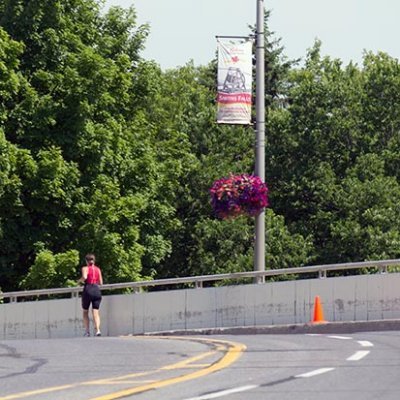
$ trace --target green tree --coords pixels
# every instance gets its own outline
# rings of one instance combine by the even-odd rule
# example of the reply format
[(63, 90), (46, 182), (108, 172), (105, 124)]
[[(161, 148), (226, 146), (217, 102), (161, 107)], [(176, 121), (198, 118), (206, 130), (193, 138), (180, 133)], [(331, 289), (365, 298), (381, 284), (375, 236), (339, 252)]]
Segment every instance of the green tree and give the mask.
[[(398, 63), (384, 55), (366, 55), (363, 70), (352, 64), (343, 67), (341, 61), (320, 57), (320, 42), (316, 43), (308, 53), (304, 67), (292, 71), (288, 81), (289, 95), (287, 108), (271, 110), (268, 125), (268, 139), (267, 174), (271, 183), (271, 201), (275, 206), (275, 211), (284, 215), (291, 232), (313, 237), (315, 261), (321, 263), (355, 261), (386, 256), (394, 257), (399, 255), (395, 231), (391, 228), (396, 226), (397, 208), (392, 206), (397, 202), (397, 179), (398, 117)], [(361, 210), (381, 216), (385, 227), (379, 225), (378, 220), (366, 222)], [(368, 175), (368, 179), (356, 179), (357, 172), (363, 169)], [(389, 118), (384, 118), (384, 110), (390, 96)], [(391, 211), (385, 210), (389, 203)], [(393, 241), (388, 245), (389, 237)]]
[(76, 285), (76, 280), (68, 279), (67, 277), (73, 277), (76, 271), (76, 266), (79, 262), (79, 255), (77, 251), (73, 250), (62, 253), (54, 254), (48, 250), (38, 250), (33, 264), (30, 268), (27, 274), (21, 281), (21, 286), (28, 289), (31, 288), (52, 288), (57, 287), (72, 286)]
[[(39, 285), (47, 264), (52, 277), (51, 262), (35, 262), (38, 255), (58, 255), (78, 251), (81, 257), (88, 251), (96, 252), (107, 282), (133, 280), (154, 274), (154, 266), (171, 252), (171, 239), (177, 221), (174, 217), (176, 192), (172, 189), (184, 171), (184, 142), (177, 133), (172, 141), (169, 132), (150, 122), (153, 114), (146, 112), (145, 103), (150, 104), (157, 94), (156, 83), (162, 72), (150, 63), (143, 62), (139, 54), (148, 33), (148, 26), (136, 26), (136, 15), (134, 9), (112, 8), (102, 16), (98, 3), (90, 0), (37, 0), (23, 4), (15, 0), (8, 0), (0, 9), (0, 23), (10, 37), (23, 43), (15, 55), (16, 71), (26, 83), (26, 88), (3, 113), (2, 125), (5, 147), (29, 156), (32, 171), (20, 185), (21, 190), (14, 195), (20, 208), (17, 215), (8, 205), (4, 211), (3, 227), (13, 225), (19, 236), (3, 238), (13, 250), (6, 253), (1, 266), (2, 271), (17, 271), (21, 277), (32, 268), (42, 273), (31, 272), (22, 285)], [(9, 279), (4, 287), (15, 288), (19, 282)], [(10, 41), (10, 48), (19, 46), (16, 42)], [(21, 180), (20, 172), (16, 171), (16, 180)], [(66, 276), (66, 281), (74, 277)]]
[(397, 222), (400, 217), (400, 185), (396, 178), (385, 174), (385, 168), (384, 161), (375, 154), (367, 154), (359, 157), (355, 165), (349, 169), (345, 179), (336, 187), (335, 202), (336, 214), (330, 216), (329, 229), (331, 238), (325, 251), (327, 257), (331, 254), (335, 254), (337, 258), (342, 261), (387, 259), (399, 257), (400, 251), (400, 236), (397, 226)]
[[(226, 220), (206, 219), (198, 221), (195, 227), (195, 231), (198, 243), (193, 252), (190, 267), (198, 274), (213, 274), (248, 271), (253, 269), (254, 257), (254, 226), (253, 219), (248, 217), (240, 217), (233, 220)], [(310, 238), (305, 239), (299, 234), (291, 234), (285, 224), (283, 217), (276, 215), (272, 209), (266, 209), (266, 269), (275, 269), (296, 267), (308, 264), (311, 260), (313, 244)]]

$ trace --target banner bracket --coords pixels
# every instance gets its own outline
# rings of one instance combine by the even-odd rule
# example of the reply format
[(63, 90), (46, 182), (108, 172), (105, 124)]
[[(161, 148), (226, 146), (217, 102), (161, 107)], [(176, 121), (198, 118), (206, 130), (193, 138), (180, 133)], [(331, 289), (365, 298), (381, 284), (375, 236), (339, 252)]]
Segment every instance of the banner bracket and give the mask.
[(239, 36), (222, 36), (216, 35), (215, 37), (218, 39), (222, 38), (231, 39), (250, 39), (255, 38), (255, 35)]

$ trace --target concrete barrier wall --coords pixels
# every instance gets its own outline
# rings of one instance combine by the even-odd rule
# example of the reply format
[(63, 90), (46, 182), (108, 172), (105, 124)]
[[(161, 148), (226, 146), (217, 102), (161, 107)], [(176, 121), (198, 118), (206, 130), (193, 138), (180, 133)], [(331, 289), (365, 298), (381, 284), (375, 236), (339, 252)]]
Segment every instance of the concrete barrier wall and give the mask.
[[(400, 274), (395, 273), (280, 282), (211, 288), (176, 290), (159, 292), (104, 296), (101, 308), (102, 326), (103, 335), (124, 335), (163, 331), (191, 329), (292, 324), (308, 323), (312, 318), (315, 296), (319, 295), (322, 303), (325, 319), (332, 322), (341, 321), (368, 321), (400, 318)], [(0, 339), (44, 338), (81, 336), (83, 332), (80, 298), (0, 304)]]

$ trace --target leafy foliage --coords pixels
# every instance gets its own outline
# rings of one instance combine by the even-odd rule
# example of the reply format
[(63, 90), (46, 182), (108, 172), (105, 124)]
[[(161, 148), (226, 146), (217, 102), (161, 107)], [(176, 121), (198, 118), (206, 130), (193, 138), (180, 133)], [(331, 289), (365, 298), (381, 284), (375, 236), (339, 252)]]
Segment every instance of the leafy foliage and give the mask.
[[(92, 0), (2, 0), (0, 4), (0, 286), (3, 291), (71, 285), (76, 280), (84, 253), (95, 252), (106, 282), (114, 282), (249, 270), (253, 269), (254, 220), (244, 216), (228, 221), (215, 219), (207, 192), (213, 182), (223, 176), (254, 173), (254, 127), (215, 125), (215, 90), (216, 60), (198, 68), (191, 63), (165, 72), (156, 63), (143, 60), (140, 56), (150, 29), (147, 25), (137, 26), (135, 9), (111, 8), (104, 14), (98, 1)], [(365, 53), (363, 66), (343, 65), (340, 60), (321, 57), (318, 40), (308, 51), (302, 66), (285, 58), (283, 49), (268, 28), (268, 12), (265, 19), (266, 45), (266, 171), (270, 208), (266, 210), (266, 264), (268, 268), (294, 267), (312, 263), (326, 263), (400, 257), (400, 240), (397, 227), (400, 216), (400, 66), (397, 60), (384, 53)]]
[(25, 288), (35, 288), (39, 287), (46, 288), (69, 286), (74, 286), (77, 282), (65, 278), (69, 276), (73, 276), (76, 270), (76, 266), (79, 261), (79, 255), (77, 251), (73, 250), (63, 253), (59, 253), (55, 255), (50, 250), (43, 250), (38, 252), (34, 263), (30, 268), (28, 273), (21, 282), (21, 286)]

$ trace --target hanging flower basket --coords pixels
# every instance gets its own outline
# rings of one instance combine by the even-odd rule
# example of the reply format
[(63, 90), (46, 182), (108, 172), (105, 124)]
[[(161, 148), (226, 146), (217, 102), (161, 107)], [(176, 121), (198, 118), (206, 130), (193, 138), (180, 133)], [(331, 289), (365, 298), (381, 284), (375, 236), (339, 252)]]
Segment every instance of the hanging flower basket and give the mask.
[(255, 216), (268, 206), (268, 189), (265, 183), (257, 176), (245, 174), (239, 175), (230, 175), (227, 179), (225, 177), (215, 181), (210, 189), (211, 199), (212, 206), (217, 217), (224, 219), (229, 218), (233, 218), (240, 215), (244, 215)]

